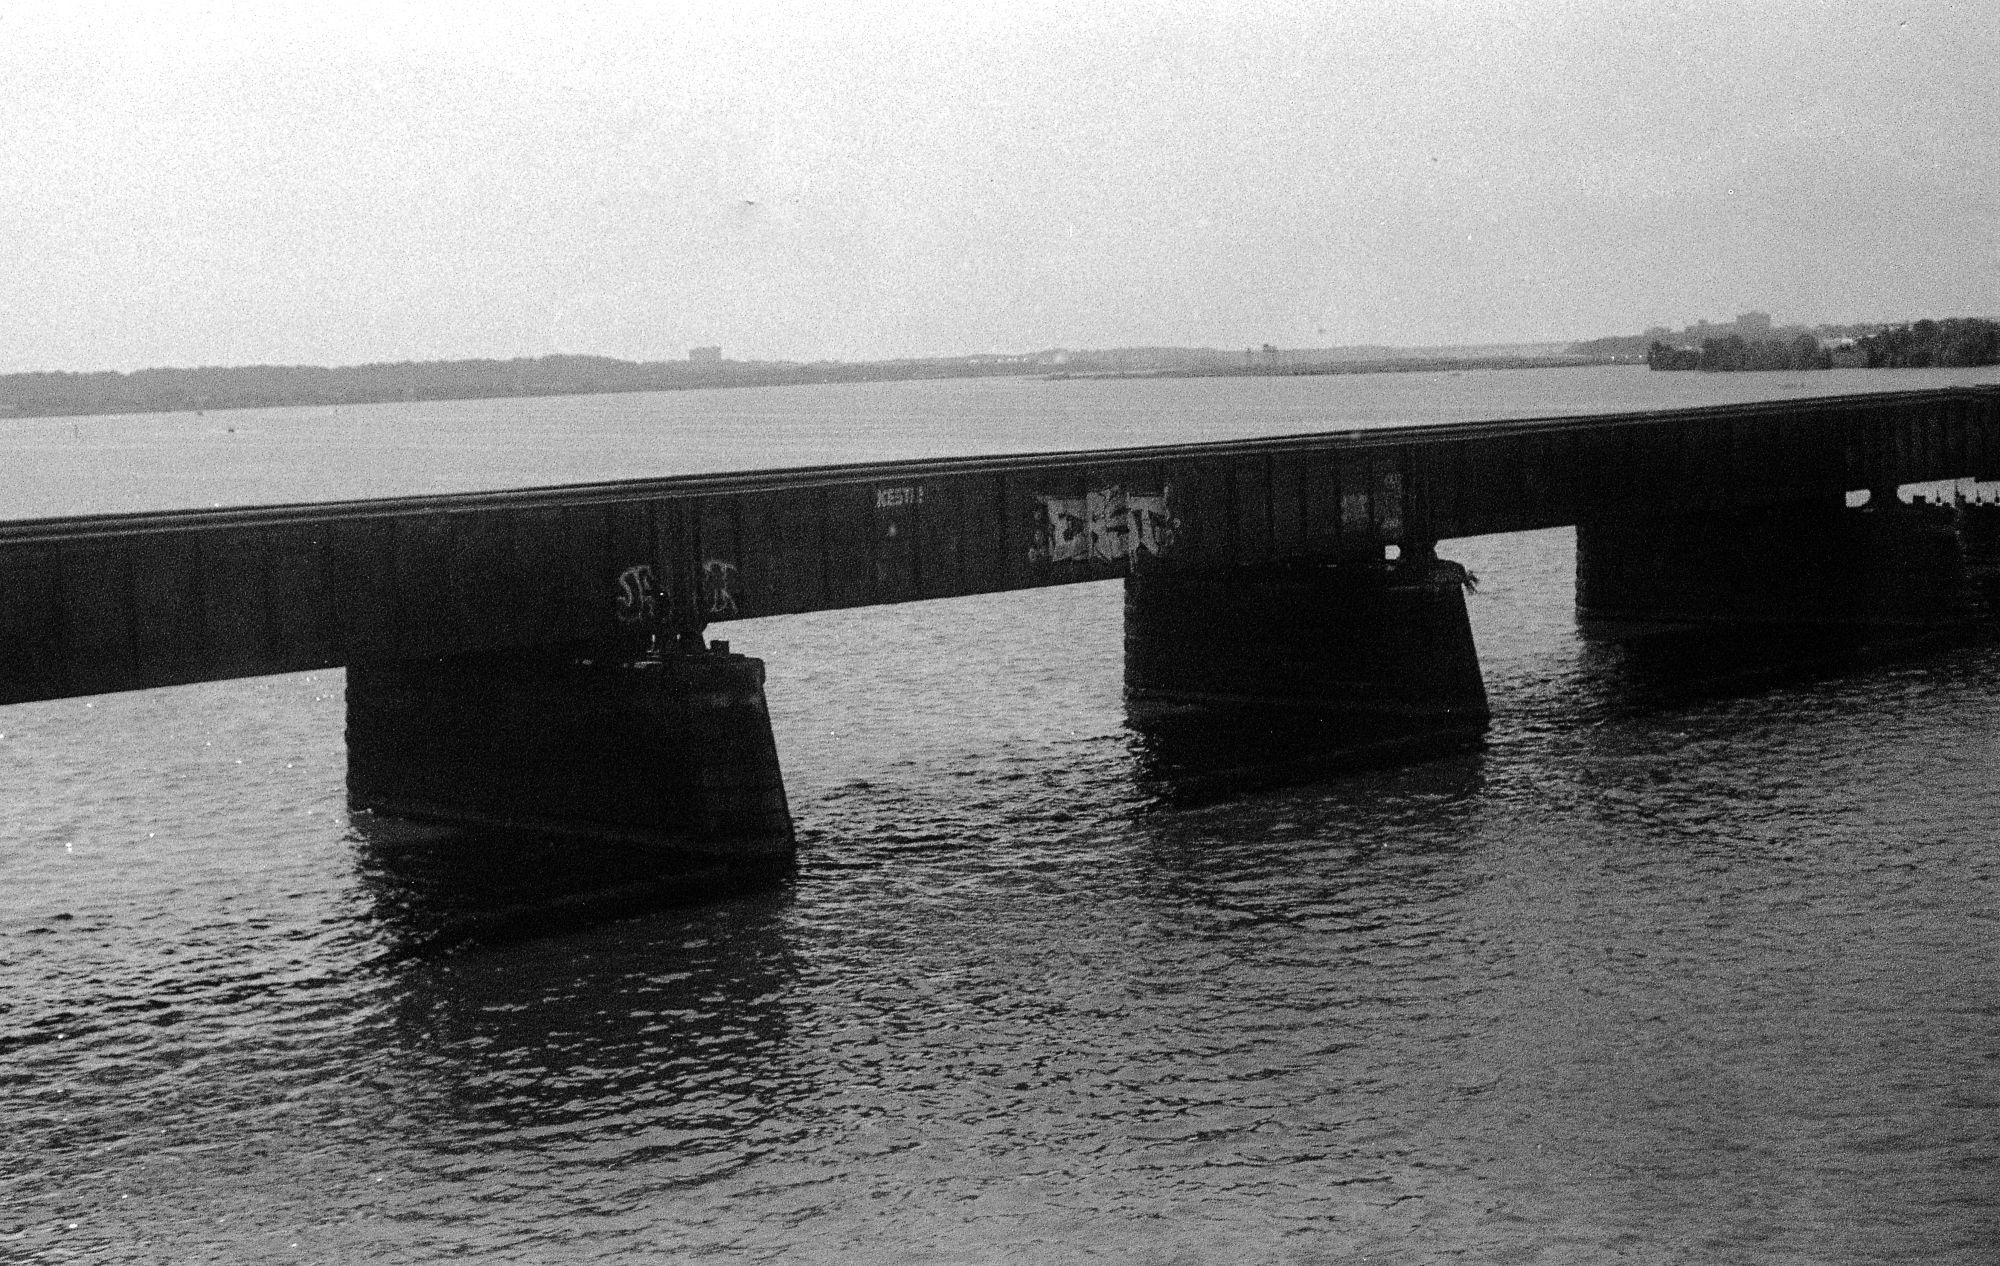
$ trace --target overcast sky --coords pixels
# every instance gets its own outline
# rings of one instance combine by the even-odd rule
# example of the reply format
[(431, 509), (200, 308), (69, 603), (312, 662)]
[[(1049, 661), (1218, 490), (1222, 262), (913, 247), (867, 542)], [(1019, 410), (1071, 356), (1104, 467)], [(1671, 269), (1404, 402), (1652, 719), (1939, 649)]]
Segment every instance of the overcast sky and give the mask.
[(707, 342), (738, 358), (862, 358), (1069, 346), (1490, 342), (1582, 338), (1763, 308), (1784, 321), (2000, 314), (2000, 24), (1990, 3), (1413, 3), (1408, 0), (1192, 5), (661, 4), (19, 4), (0, 3), (0, 370), (591, 353), (665, 359)]

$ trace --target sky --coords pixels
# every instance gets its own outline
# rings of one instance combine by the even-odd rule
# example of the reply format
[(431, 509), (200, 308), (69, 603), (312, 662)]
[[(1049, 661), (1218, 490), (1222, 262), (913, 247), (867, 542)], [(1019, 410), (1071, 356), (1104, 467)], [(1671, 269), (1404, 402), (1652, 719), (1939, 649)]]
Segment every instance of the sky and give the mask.
[(1429, 344), (1566, 340), (1767, 310), (1782, 323), (2000, 314), (2000, 28), (1989, 2), (1389, 0), (1206, 4), (614, 3), (0, 3), (0, 371), (587, 354), (671, 360), (704, 343), (740, 359), (864, 359), (1066, 347)]

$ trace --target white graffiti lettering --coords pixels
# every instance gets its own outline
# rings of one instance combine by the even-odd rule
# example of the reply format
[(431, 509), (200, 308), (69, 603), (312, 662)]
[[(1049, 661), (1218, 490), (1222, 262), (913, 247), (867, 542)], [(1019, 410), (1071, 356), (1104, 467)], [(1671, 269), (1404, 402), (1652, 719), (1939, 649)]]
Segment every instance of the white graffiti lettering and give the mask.
[(734, 590), (735, 580), (738, 568), (734, 563), (716, 558), (710, 558), (704, 561), (703, 582), (706, 611), (712, 615), (736, 615), (739, 610)]
[(1402, 475), (1395, 472), (1386, 472), (1381, 475), (1378, 505), (1380, 517), (1380, 530), (1385, 538), (1398, 538), (1402, 532)]
[(1370, 527), (1371, 513), (1370, 496), (1365, 492), (1346, 492), (1341, 495), (1341, 529), (1343, 533), (1356, 534), (1366, 533)]
[(1114, 561), (1162, 553), (1172, 535), (1165, 488), (1159, 493), (1131, 493), (1113, 484), (1077, 497), (1040, 497), (1043, 519), (1037, 526), (1030, 557), (1037, 561)]
[(657, 619), (659, 591), (651, 565), (628, 566), (618, 577), (617, 616), (622, 623), (638, 623)]

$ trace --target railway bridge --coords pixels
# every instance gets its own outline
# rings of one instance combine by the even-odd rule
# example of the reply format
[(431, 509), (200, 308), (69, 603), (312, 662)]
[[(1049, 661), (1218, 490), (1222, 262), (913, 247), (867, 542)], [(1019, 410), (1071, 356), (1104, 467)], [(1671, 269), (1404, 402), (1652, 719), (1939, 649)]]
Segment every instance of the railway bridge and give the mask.
[(1127, 694), (1141, 723), (1200, 725), (1219, 714), (1308, 716), (1336, 742), (1475, 741), (1489, 715), (1460, 587), (1467, 577), (1436, 550), (1452, 538), (1576, 525), (1578, 614), (1617, 630), (1809, 628), (1878, 641), (1928, 637), (1979, 617), (1967, 570), (1995, 553), (1985, 509), (1946, 513), (1900, 501), (1899, 486), (2000, 477), (2000, 387), (1963, 387), (1642, 413), (1343, 432), (1177, 446), (793, 469), (440, 496), (0, 523), (0, 704), (337, 666), (348, 668), (349, 789), (356, 804), (394, 813), (631, 839), (700, 864), (760, 873), (790, 857), (793, 834), (763, 696), (764, 666), (707, 635), (730, 620), (1118, 578), (1126, 585)]

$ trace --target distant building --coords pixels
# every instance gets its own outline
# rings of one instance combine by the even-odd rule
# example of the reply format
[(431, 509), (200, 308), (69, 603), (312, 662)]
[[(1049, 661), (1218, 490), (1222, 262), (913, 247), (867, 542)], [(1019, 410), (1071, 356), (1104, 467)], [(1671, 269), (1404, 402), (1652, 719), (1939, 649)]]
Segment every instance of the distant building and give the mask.
[(688, 359), (691, 363), (706, 364), (719, 364), (722, 359), (720, 346), (691, 347), (688, 354)]
[[(1732, 322), (1724, 324), (1714, 324), (1703, 318), (1683, 329), (1680, 339), (1698, 346), (1704, 339), (1737, 336), (1751, 341), (1768, 340), (1774, 336), (1774, 324), (1769, 313), (1754, 311), (1738, 314)], [(1663, 337), (1660, 341), (1669, 341)]]

